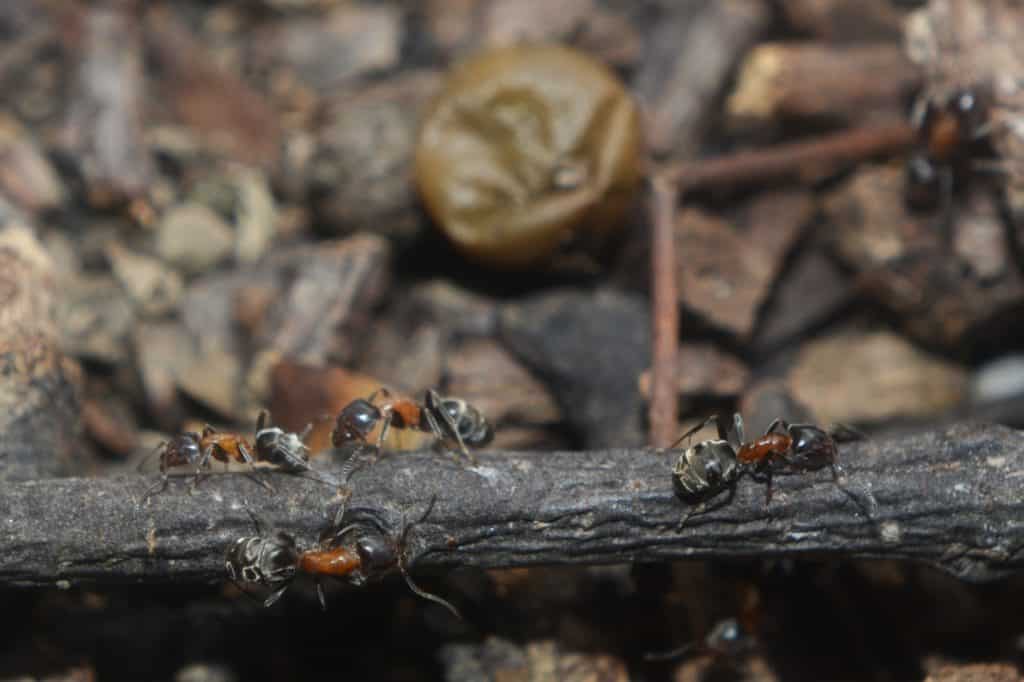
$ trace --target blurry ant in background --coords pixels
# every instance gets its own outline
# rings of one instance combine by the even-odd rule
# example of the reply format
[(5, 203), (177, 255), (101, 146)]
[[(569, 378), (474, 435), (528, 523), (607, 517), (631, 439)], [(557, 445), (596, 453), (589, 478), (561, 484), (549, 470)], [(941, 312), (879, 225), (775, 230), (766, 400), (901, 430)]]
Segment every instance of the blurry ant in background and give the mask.
[(761, 622), (760, 596), (756, 590), (748, 589), (744, 597), (738, 616), (722, 619), (715, 624), (702, 640), (692, 641), (666, 652), (645, 654), (644, 659), (648, 661), (661, 661), (674, 659), (690, 653), (709, 656), (715, 659), (722, 659), (733, 662), (740, 657), (750, 653), (760, 646)]
[[(159, 453), (161, 479), (143, 495), (143, 504), (154, 493), (163, 491), (167, 487), (169, 479), (168, 469), (175, 466), (196, 465), (195, 474), (190, 487), (190, 493), (198, 484), (204, 468), (210, 468), (212, 459), (226, 463), (233, 461), (247, 464), (255, 471), (252, 445), (241, 435), (229, 432), (219, 432), (207, 423), (201, 432), (185, 432), (159, 444), (151, 454)], [(264, 481), (257, 479), (260, 484), (273, 492), (272, 487)], [(146, 457), (139, 465), (140, 469), (150, 458)]]
[(906, 168), (906, 202), (911, 209), (922, 211), (941, 210), (947, 222), (955, 188), (965, 186), (971, 174), (979, 169), (978, 159), (994, 157), (994, 153), (987, 139), (993, 130), (990, 115), (990, 94), (981, 87), (956, 90), (939, 102), (934, 98), (920, 98), (911, 117), (918, 134), (918, 148), (908, 160)]
[[(354, 400), (342, 409), (337, 416), (335, 426), (331, 434), (332, 444), (337, 448), (349, 443), (366, 443), (370, 433), (380, 423), (376, 447), (380, 452), (390, 428), (409, 429), (432, 433), (439, 443), (449, 446), (456, 444), (459, 450), (474, 466), (478, 462), (467, 446), (486, 446), (493, 437), (493, 430), (484, 417), (476, 408), (461, 399), (441, 396), (436, 390), (427, 389), (422, 404), (402, 396), (391, 399), (391, 393), (387, 389), (381, 388), (366, 399)], [(378, 393), (388, 400), (380, 406), (373, 404)]]
[(667, 652), (645, 654), (644, 659), (648, 661), (659, 661), (675, 659), (692, 652), (698, 655), (706, 655), (716, 658), (734, 658), (748, 653), (756, 647), (758, 642), (754, 633), (743, 626), (738, 618), (727, 618), (718, 622), (702, 640), (690, 642)]
[[(745, 436), (743, 419), (737, 412), (733, 418), (733, 429), (730, 435), (715, 414), (681, 437), (677, 444), (710, 423), (716, 423), (720, 439), (701, 442), (687, 449), (678, 460), (673, 472), (675, 484), (682, 497), (690, 501), (696, 500), (700, 503), (685, 515), (680, 523), (680, 528), (694, 515), (707, 512), (706, 502), (728, 488), (729, 496), (719, 507), (732, 501), (739, 478), (748, 473), (755, 481), (766, 483), (766, 505), (770, 505), (773, 491), (772, 476), (804, 473), (829, 467), (836, 486), (855, 501), (870, 520), (871, 514), (861, 501), (838, 483), (842, 470), (837, 460), (837, 440), (860, 440), (864, 436), (848, 427), (836, 427), (831, 432), (809, 424), (790, 424), (780, 418), (773, 421), (763, 436), (748, 442)], [(876, 504), (869, 491), (865, 491), (873, 508)]]
[[(298, 571), (315, 577), (320, 605), (326, 611), (326, 599), (320, 578), (329, 577), (346, 580), (351, 584), (359, 586), (397, 567), (411, 591), (420, 597), (439, 604), (461, 619), (458, 609), (442, 598), (426, 591), (415, 584), (408, 572), (407, 545), (408, 532), (414, 524), (406, 524), (404, 517), (398, 539), (392, 539), (384, 527), (377, 522), (348, 524), (339, 528), (333, 526), (325, 531), (314, 548), (300, 552), (292, 536), (282, 532), (266, 539), (254, 515), (258, 535), (238, 539), (228, 550), (225, 565), (230, 579), (247, 595), (246, 585), (257, 585), (274, 590), (262, 603), (268, 607), (278, 600), (292, 582)], [(433, 508), (435, 498), (417, 523), (423, 522)]]

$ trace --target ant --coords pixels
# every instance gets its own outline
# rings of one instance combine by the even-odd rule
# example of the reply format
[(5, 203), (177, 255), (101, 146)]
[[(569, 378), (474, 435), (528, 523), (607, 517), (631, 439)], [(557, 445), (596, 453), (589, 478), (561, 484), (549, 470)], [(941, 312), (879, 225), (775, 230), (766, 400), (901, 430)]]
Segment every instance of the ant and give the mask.
[[(228, 549), (225, 565), (230, 579), (246, 594), (245, 584), (258, 584), (275, 590), (262, 602), (268, 607), (275, 603), (291, 584), (298, 571), (315, 577), (320, 605), (326, 611), (326, 600), (321, 581), (324, 576), (345, 579), (356, 587), (382, 575), (397, 566), (411, 591), (420, 597), (439, 604), (461, 619), (459, 611), (445, 599), (424, 590), (415, 584), (408, 572), (407, 535), (413, 524), (406, 523), (403, 516), (402, 529), (397, 540), (392, 540), (379, 522), (349, 524), (336, 530), (331, 528), (324, 532), (314, 548), (299, 552), (293, 538), (283, 531), (270, 538), (265, 538), (257, 518), (253, 516), (258, 535), (240, 538)], [(435, 497), (417, 523), (422, 522), (434, 507)]]
[(366, 399), (356, 399), (344, 407), (337, 416), (335, 426), (331, 434), (332, 443), (336, 448), (351, 442), (365, 443), (370, 432), (381, 422), (381, 426), (376, 445), (378, 452), (382, 447), (390, 427), (411, 429), (432, 433), (438, 442), (448, 444), (455, 443), (461, 453), (476, 465), (477, 459), (466, 446), (486, 446), (493, 439), (493, 430), (482, 414), (474, 407), (462, 399), (442, 396), (434, 389), (427, 389), (422, 403), (406, 398), (396, 397), (377, 407), (373, 402), (379, 392), (386, 398), (391, 398), (390, 392), (382, 387)]
[(273, 605), (283, 594), (294, 578), (300, 554), (293, 537), (282, 531), (269, 538), (263, 537), (258, 519), (250, 512), (257, 529), (257, 535), (239, 538), (228, 550), (225, 563), (229, 579), (245, 593), (250, 594), (242, 585), (247, 584), (257, 584), (270, 588), (273, 592), (262, 602), (265, 607)]
[(966, 180), (967, 173), (973, 170), (971, 162), (974, 158), (992, 155), (991, 147), (985, 140), (991, 132), (989, 94), (980, 88), (965, 88), (954, 91), (939, 104), (934, 98), (920, 99), (912, 115), (912, 121), (917, 131), (919, 149), (908, 159), (906, 170), (907, 204), (914, 210), (932, 210), (940, 206), (947, 213), (955, 186)]
[(648, 653), (643, 656), (645, 661), (661, 661), (675, 659), (692, 651), (698, 654), (705, 654), (715, 658), (723, 657), (731, 659), (748, 653), (757, 646), (758, 641), (749, 624), (745, 626), (740, 620), (734, 617), (730, 617), (719, 621), (708, 633), (703, 640), (689, 642), (672, 650), (661, 653)]
[[(255, 472), (254, 448), (245, 438), (236, 433), (219, 432), (207, 423), (200, 432), (185, 432), (157, 445), (152, 454), (159, 452), (161, 479), (148, 489), (143, 497), (144, 501), (156, 492), (160, 492), (167, 488), (169, 480), (168, 468), (196, 464), (196, 470), (190, 489), (190, 493), (198, 484), (204, 468), (210, 468), (210, 458), (226, 463), (232, 460), (247, 463)], [(261, 485), (272, 491), (272, 487), (264, 481), (260, 480)], [(146, 457), (140, 464), (140, 468), (150, 457)]]
[(851, 496), (870, 519), (870, 514), (858, 499), (838, 483), (842, 469), (837, 460), (837, 439), (852, 440), (864, 437), (849, 427), (834, 427), (831, 432), (810, 424), (791, 424), (781, 419), (774, 420), (762, 436), (752, 441), (746, 441), (743, 419), (737, 412), (733, 418), (733, 431), (731, 439), (717, 415), (713, 415), (681, 437), (673, 447), (711, 422), (716, 423), (720, 439), (701, 442), (687, 449), (680, 457), (673, 471), (674, 479), (681, 496), (688, 500), (698, 500), (699, 504), (687, 513), (679, 524), (680, 529), (694, 514), (706, 513), (706, 502), (727, 489), (730, 495), (719, 507), (732, 501), (739, 478), (748, 473), (754, 480), (766, 483), (766, 506), (770, 505), (773, 493), (772, 475), (787, 475), (815, 471), (828, 466), (831, 470), (833, 481), (843, 492)]
[[(730, 439), (724, 426), (717, 416), (713, 415), (681, 436), (669, 449), (673, 450), (679, 444), (713, 421), (716, 425), (720, 439), (703, 441), (689, 447), (680, 455), (673, 470), (673, 481), (679, 495), (691, 504), (691, 508), (682, 518), (677, 528), (681, 529), (693, 515), (709, 512), (706, 503), (728, 489), (728, 497), (714, 508), (725, 506), (731, 502), (735, 494), (736, 485), (743, 472), (738, 462), (736, 452), (737, 448)], [(737, 431), (742, 430), (742, 419), (737, 413), (734, 417)]]

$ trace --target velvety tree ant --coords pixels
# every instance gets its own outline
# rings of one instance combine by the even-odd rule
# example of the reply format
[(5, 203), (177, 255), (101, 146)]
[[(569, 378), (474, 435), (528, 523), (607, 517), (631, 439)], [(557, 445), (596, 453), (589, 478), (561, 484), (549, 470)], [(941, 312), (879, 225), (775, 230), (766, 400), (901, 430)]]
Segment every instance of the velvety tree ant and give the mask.
[[(209, 468), (211, 459), (224, 462), (234, 461), (247, 464), (255, 470), (252, 445), (243, 437), (235, 433), (221, 432), (206, 424), (201, 432), (186, 432), (160, 444), (154, 449), (154, 453), (159, 452), (161, 478), (157, 483), (146, 491), (143, 500), (147, 500), (153, 493), (165, 490), (169, 480), (168, 468), (177, 466), (196, 465), (195, 474), (189, 492), (195, 488), (201, 477), (204, 468)], [(273, 490), (269, 484), (263, 481), (258, 481), (266, 488)], [(148, 456), (140, 465), (149, 460)]]
[[(293, 538), (284, 532), (268, 539), (264, 538), (257, 522), (258, 535), (240, 538), (229, 548), (226, 560), (226, 569), (232, 581), (248, 594), (243, 586), (250, 583), (275, 590), (263, 603), (269, 607), (283, 594), (298, 572), (313, 576), (316, 581), (318, 596), (322, 608), (326, 611), (326, 600), (321, 581), (323, 577), (342, 579), (358, 587), (398, 567), (410, 590), (420, 597), (439, 604), (461, 619), (458, 609), (444, 599), (420, 588), (409, 575), (406, 549), (408, 532), (414, 524), (407, 524), (403, 518), (402, 529), (397, 539), (392, 539), (384, 527), (376, 521), (360, 522), (326, 530), (315, 547), (299, 553)], [(428, 516), (434, 504), (433, 499), (420, 522)]]
[(299, 551), (293, 537), (284, 532), (280, 532), (269, 538), (263, 536), (258, 520), (253, 515), (253, 520), (257, 528), (257, 535), (239, 538), (228, 550), (225, 565), (230, 580), (246, 594), (250, 593), (242, 586), (254, 584), (271, 589), (271, 594), (262, 602), (265, 607), (273, 605), (284, 593), (294, 578), (299, 557)]
[[(392, 399), (389, 391), (381, 389), (368, 398), (354, 400), (342, 409), (337, 416), (336, 423), (331, 435), (333, 446), (339, 447), (352, 442), (365, 443), (371, 431), (380, 423), (380, 430), (376, 445), (379, 452), (390, 428), (406, 428), (432, 433), (439, 442), (446, 445), (456, 444), (460, 452), (474, 464), (478, 462), (467, 446), (486, 446), (493, 437), (493, 430), (482, 414), (474, 407), (461, 399), (441, 396), (436, 390), (427, 389), (422, 403), (400, 397)], [(389, 400), (380, 406), (373, 404), (378, 392)]]
[(673, 447), (713, 421), (718, 429), (720, 439), (704, 441), (689, 448), (681, 455), (673, 471), (675, 486), (683, 500), (699, 503), (688, 511), (679, 524), (680, 529), (693, 515), (707, 512), (707, 502), (727, 489), (730, 495), (719, 507), (732, 501), (739, 478), (748, 473), (754, 480), (766, 483), (766, 506), (772, 502), (772, 475), (798, 474), (830, 467), (835, 484), (858, 504), (870, 519), (870, 514), (859, 500), (839, 484), (841, 468), (837, 460), (837, 437), (842, 436), (844, 440), (860, 439), (861, 435), (848, 427), (837, 427), (830, 432), (810, 424), (789, 424), (780, 418), (773, 421), (763, 436), (752, 441), (746, 441), (742, 417), (738, 413), (733, 416), (733, 431), (730, 437), (717, 415), (713, 415), (681, 437)]
[(991, 131), (989, 97), (981, 87), (956, 90), (940, 103), (931, 98), (919, 100), (911, 119), (918, 132), (918, 149), (908, 160), (906, 170), (906, 199), (909, 206), (916, 210), (933, 210), (941, 206), (948, 210), (954, 187), (964, 181), (972, 170), (972, 160), (981, 156), (992, 156), (992, 151), (986, 140)]
[(846, 426), (836, 426), (830, 432), (811, 424), (790, 424), (781, 419), (774, 420), (762, 437), (749, 442), (745, 441), (742, 418), (735, 414), (736, 431), (740, 444), (736, 452), (737, 459), (742, 467), (756, 480), (766, 484), (766, 506), (772, 502), (772, 476), (804, 473), (830, 467), (834, 484), (860, 504), (858, 500), (838, 483), (843, 470), (837, 460), (838, 451), (837, 438), (845, 440), (858, 440), (863, 438), (862, 434)]

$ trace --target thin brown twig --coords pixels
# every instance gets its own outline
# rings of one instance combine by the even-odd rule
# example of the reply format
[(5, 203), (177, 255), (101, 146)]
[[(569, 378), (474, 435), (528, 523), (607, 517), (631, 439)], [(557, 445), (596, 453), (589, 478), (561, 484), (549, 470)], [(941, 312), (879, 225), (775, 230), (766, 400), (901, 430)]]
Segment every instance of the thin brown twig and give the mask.
[(809, 141), (780, 145), (763, 150), (745, 151), (717, 158), (685, 161), (667, 165), (658, 172), (659, 177), (678, 186), (681, 193), (706, 187), (722, 188), (767, 181), (774, 182), (796, 180), (818, 179), (839, 170), (844, 166), (873, 157), (898, 153), (910, 147), (915, 142), (915, 131), (908, 122), (901, 121), (882, 124), (874, 124), (839, 132)]
[(651, 255), (652, 261), (652, 353), (651, 398), (649, 404), (650, 444), (655, 447), (667, 447), (675, 440), (677, 428), (678, 394), (676, 386), (677, 354), (679, 339), (679, 323), (674, 238), (676, 204), (678, 197), (678, 188), (675, 183), (656, 175), (652, 181), (650, 213), (652, 225)]

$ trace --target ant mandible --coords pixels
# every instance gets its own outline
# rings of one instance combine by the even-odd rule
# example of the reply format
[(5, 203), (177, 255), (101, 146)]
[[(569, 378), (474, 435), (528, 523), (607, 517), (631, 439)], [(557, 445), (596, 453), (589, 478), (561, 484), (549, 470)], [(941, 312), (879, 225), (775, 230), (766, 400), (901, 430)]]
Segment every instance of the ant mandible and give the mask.
[[(233, 461), (247, 464), (255, 471), (254, 449), (245, 438), (238, 434), (229, 432), (220, 432), (208, 424), (203, 427), (201, 432), (185, 432), (159, 444), (152, 452), (160, 454), (160, 480), (145, 492), (143, 502), (155, 493), (165, 490), (169, 481), (168, 469), (172, 467), (195, 464), (196, 470), (190, 488), (190, 492), (197, 486), (204, 468), (209, 468), (211, 458), (226, 463)], [(260, 484), (272, 491), (273, 489), (267, 482), (259, 480)], [(140, 465), (149, 460), (148, 456)]]
[[(427, 389), (422, 404), (407, 398), (398, 397), (393, 398), (387, 389), (381, 388), (366, 399), (356, 399), (344, 407), (337, 416), (336, 423), (331, 435), (333, 446), (340, 447), (351, 442), (366, 443), (370, 433), (377, 425), (381, 425), (376, 445), (380, 452), (390, 427), (405, 428), (432, 433), (438, 442), (445, 444), (456, 443), (460, 452), (475, 466), (478, 461), (466, 445), (477, 447), (487, 445), (493, 437), (493, 430), (480, 411), (462, 399), (442, 396), (434, 389)], [(390, 399), (378, 407), (373, 402), (378, 393)]]

